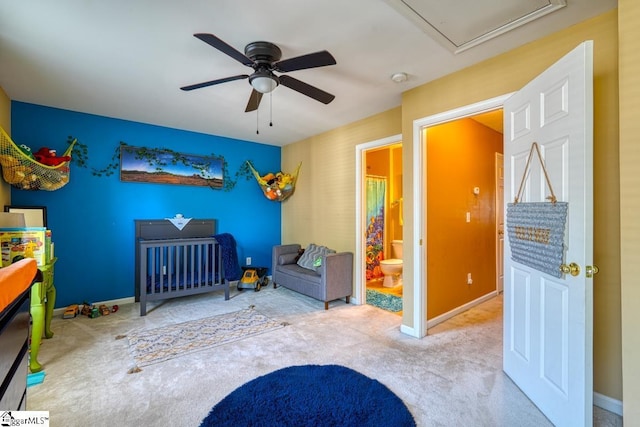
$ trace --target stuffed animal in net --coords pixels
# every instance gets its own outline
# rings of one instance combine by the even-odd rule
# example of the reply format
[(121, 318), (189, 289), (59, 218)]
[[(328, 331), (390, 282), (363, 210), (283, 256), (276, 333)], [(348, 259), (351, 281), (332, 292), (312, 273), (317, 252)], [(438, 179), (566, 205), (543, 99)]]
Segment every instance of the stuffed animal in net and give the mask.
[(63, 156), (57, 156), (56, 150), (43, 147), (36, 151), (33, 155), (37, 162), (49, 166), (57, 166), (63, 163), (71, 160), (71, 157), (67, 155)]
[(294, 173), (291, 174), (282, 172), (272, 173), (268, 173), (263, 176), (261, 176), (248, 160), (247, 163), (264, 194), (269, 200), (276, 201), (283, 201), (293, 194), (301, 163), (298, 166)]

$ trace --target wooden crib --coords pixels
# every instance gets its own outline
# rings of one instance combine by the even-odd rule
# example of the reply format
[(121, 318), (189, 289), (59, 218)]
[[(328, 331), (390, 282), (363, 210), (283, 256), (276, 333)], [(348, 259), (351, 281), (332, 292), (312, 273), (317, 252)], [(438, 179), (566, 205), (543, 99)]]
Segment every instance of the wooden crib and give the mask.
[[(211, 236), (209, 228), (198, 230), (185, 228), (185, 233), (177, 232), (164, 224), (154, 221), (153, 228), (153, 233), (145, 233), (143, 228), (141, 234), (147, 238), (137, 237), (136, 255), (137, 293), (140, 304), (140, 316), (146, 315), (147, 303), (150, 302), (220, 290), (224, 290), (225, 300), (229, 300), (229, 281), (225, 278), (222, 257), (222, 249), (215, 238)], [(169, 235), (171, 238), (148, 238)], [(198, 234), (209, 234), (206, 236), (198, 236)]]

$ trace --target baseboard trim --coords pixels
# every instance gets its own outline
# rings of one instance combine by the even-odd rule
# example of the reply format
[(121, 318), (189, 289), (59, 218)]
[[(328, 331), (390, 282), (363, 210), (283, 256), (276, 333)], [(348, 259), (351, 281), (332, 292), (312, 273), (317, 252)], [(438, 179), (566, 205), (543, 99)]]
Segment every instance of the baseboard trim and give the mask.
[(460, 306), (448, 312), (438, 316), (432, 319), (427, 321), (427, 329), (428, 329), (453, 317), (498, 295), (497, 291), (493, 291), (481, 297)]
[(407, 326), (403, 324), (400, 327), (400, 331), (403, 333), (412, 337), (418, 338), (416, 330), (412, 327)]
[[(104, 304), (109, 307), (116, 305), (120, 305), (127, 304), (135, 302), (135, 297), (129, 297), (125, 298), (92, 303), (97, 306)], [(63, 307), (54, 309), (53, 314), (54, 316), (63, 314), (66, 308), (67, 307)]]
[(593, 404), (603, 409), (623, 417), (623, 402), (621, 401), (596, 392), (594, 392), (593, 397)]

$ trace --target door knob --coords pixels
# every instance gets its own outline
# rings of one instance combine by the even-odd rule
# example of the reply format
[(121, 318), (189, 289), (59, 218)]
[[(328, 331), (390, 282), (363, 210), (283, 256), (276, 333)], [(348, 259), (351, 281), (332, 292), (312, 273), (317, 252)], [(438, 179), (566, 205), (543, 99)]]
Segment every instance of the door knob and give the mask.
[(560, 265), (560, 271), (565, 274), (570, 274), (573, 276), (577, 276), (580, 272), (580, 268), (578, 264), (574, 263), (570, 263), (569, 265), (563, 264)]
[(589, 266), (589, 265), (585, 267), (586, 278), (592, 278), (593, 276), (599, 272), (599, 268), (595, 265)]

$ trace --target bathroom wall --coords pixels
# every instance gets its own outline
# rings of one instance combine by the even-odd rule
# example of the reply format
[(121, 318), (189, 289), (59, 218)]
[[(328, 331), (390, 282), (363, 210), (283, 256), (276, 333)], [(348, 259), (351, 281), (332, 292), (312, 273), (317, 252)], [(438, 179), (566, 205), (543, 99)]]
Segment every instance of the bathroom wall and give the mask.
[[(428, 128), (426, 140), (427, 242), (427, 275), (428, 285), (427, 304), (428, 318), (432, 319), (496, 290), (495, 254), (495, 191), (494, 162), (495, 152), (502, 152), (503, 135), (471, 119), (463, 119)], [(473, 284), (467, 284), (468, 273), (472, 278)], [(476, 196), (473, 191), (474, 187), (479, 187), (480, 191)], [(471, 218), (467, 223), (467, 212)]]

